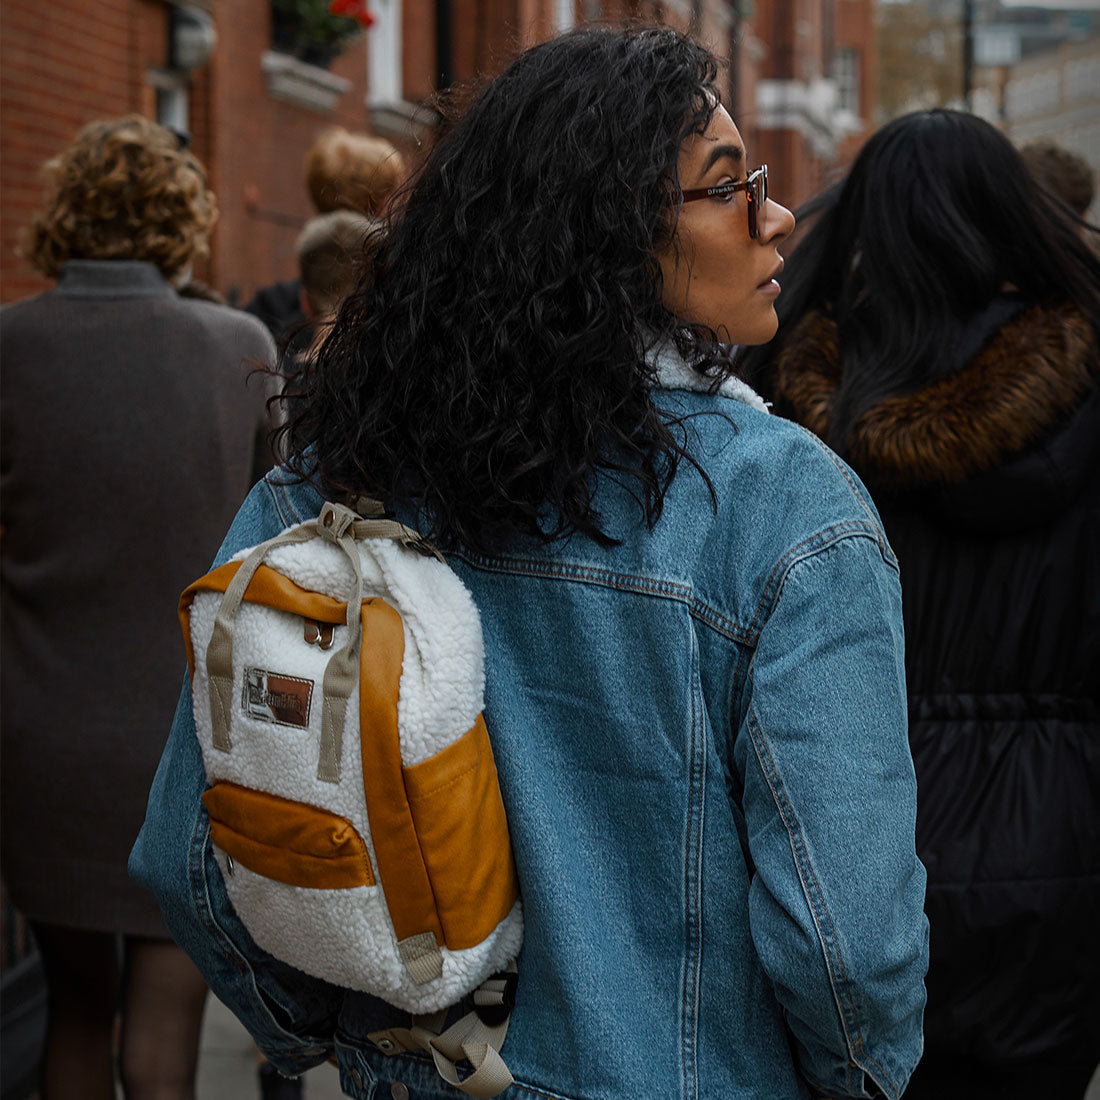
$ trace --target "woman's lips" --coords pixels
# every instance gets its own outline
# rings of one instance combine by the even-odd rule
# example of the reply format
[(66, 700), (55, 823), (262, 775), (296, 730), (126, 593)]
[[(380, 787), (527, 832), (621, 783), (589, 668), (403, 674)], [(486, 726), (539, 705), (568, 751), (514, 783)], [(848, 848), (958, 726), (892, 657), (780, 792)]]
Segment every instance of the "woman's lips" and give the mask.
[(781, 261), (768, 278), (758, 285), (757, 289), (762, 292), (767, 294), (776, 295), (780, 294), (781, 288), (777, 278), (782, 272), (784, 264)]

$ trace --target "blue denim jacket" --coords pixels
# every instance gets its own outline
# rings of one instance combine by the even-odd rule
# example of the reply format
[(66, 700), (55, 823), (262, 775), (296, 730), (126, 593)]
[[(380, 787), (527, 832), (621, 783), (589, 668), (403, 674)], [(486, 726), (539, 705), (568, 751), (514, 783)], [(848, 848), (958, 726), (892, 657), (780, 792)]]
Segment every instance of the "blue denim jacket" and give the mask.
[[(927, 947), (923, 869), (914, 852), (915, 782), (908, 742), (898, 567), (868, 495), (851, 471), (809, 433), (744, 403), (688, 390), (665, 390), (659, 402), (684, 421), (692, 452), (713, 481), (717, 510), (699, 473), (683, 463), (654, 530), (647, 530), (629, 490), (606, 479), (597, 495), (600, 515), (621, 544), (607, 550), (580, 536), (552, 545), (518, 545), (505, 557), (460, 553), (448, 558), (480, 606), (486, 645), (486, 709), (519, 872), (526, 927), (515, 1010), (503, 1054), (517, 1081), (504, 1096), (556, 1100), (784, 1100), (807, 1096), (898, 1097), (920, 1055)], [(131, 861), (132, 874), (155, 889), (171, 930), (279, 1069), (296, 1073), (336, 1053), (345, 1092), (362, 1100), (386, 1100), (398, 1080), (416, 1100), (454, 1098), (423, 1054), (384, 1056), (365, 1037), (378, 1028), (408, 1025), (408, 1016), (364, 994), (344, 991), (284, 966), (256, 947), (228, 904), (200, 797), (205, 780), (186, 685)], [(218, 561), (318, 512), (322, 498), (276, 472), (255, 488), (229, 532)]]

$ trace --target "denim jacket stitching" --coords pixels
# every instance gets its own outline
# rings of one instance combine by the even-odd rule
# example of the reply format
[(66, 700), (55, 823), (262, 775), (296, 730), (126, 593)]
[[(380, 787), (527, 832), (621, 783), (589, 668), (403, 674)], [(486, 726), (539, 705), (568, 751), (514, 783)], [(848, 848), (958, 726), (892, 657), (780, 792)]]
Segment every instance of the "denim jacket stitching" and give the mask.
[(880, 522), (846, 465), (821, 439), (802, 425), (794, 424), (797, 429), (811, 439), (816, 446), (827, 455), (843, 478), (862, 509), (870, 520), (876, 532), (879, 548), (885, 560), (896, 567), (897, 563)]
[[(852, 520), (830, 526), (809, 536), (787, 551), (775, 565), (765, 585), (752, 623), (746, 628), (701, 599), (690, 585), (574, 563), (559, 563), (519, 557), (491, 557), (466, 550), (455, 551), (450, 555), (483, 572), (532, 576), (597, 584), (608, 588), (677, 601), (686, 604), (692, 616), (733, 641), (752, 646), (758, 637), (762, 615), (775, 597), (774, 593), (789, 568), (801, 556), (814, 551), (806, 549), (816, 542), (821, 543), (814, 549), (822, 549), (848, 534), (861, 534), (874, 539), (881, 549), (884, 537), (880, 527), (871, 515), (871, 523), (861, 520)], [(302, 521), (287, 496), (283, 482), (273, 482), (269, 474), (266, 482), (280, 516), (288, 526)], [(897, 565), (891, 554), (888, 561), (896, 569)]]
[(693, 635), (691, 647), (691, 693), (690, 776), (687, 793), (687, 818), (685, 832), (684, 894), (686, 937), (682, 992), (681, 1039), (682, 1094), (691, 1100), (699, 1096), (697, 1053), (699, 1004), (703, 942), (701, 861), (705, 814), (706, 754), (705, 739), (702, 735), (702, 709), (698, 706), (699, 678), (699, 654), (697, 644)]
[(513, 1083), (512, 1087), (546, 1100), (581, 1100), (581, 1097), (568, 1097), (562, 1094), (550, 1091), (541, 1086), (537, 1086), (517, 1080)]
[(858, 1054), (874, 1066), (896, 1096), (898, 1091), (892, 1079), (868, 1051), (860, 1027), (831, 914), (826, 904), (819, 880), (806, 850), (801, 828), (758, 719), (750, 705), (747, 724), (758, 761), (788, 835), (797, 872), (824, 954), (827, 969), (849, 1050), (853, 1058)]
[(282, 480), (275, 481), (270, 474), (264, 480), (270, 494), (277, 513), (284, 526), (288, 527), (303, 521), (291, 503), (286, 492), (286, 485)]
[(193, 908), (222, 956), (238, 973), (242, 981), (247, 982), (252, 991), (252, 1000), (262, 1015), (263, 1029), (270, 1039), (279, 1041), (280, 1046), (279, 1055), (281, 1060), (316, 1063), (312, 1053), (287, 1046), (288, 1042), (317, 1051), (316, 1040), (289, 1031), (274, 1019), (260, 994), (252, 966), (236, 946), (215, 916), (207, 879), (206, 854), (209, 829), (203, 825), (204, 814), (200, 811), (196, 816), (189, 848), (188, 869)]
[(224, 959), (235, 969), (242, 979), (246, 978), (247, 965), (238, 952), (229, 950), (228, 939), (214, 917), (208, 889), (205, 861), (205, 849), (208, 833), (203, 824), (203, 811), (196, 813), (188, 851), (188, 875), (193, 907)]
[[(881, 547), (881, 543), (874, 529), (863, 520), (852, 520), (832, 525), (806, 538), (791, 548), (778, 560), (766, 582), (753, 620), (749, 628), (750, 635), (756, 639), (779, 596), (788, 573), (797, 563), (848, 538), (858, 537), (869, 538)], [(889, 559), (888, 564), (897, 571), (897, 562)]]
[(458, 551), (450, 555), (483, 572), (517, 575), (592, 584), (645, 596), (667, 599), (684, 604), (692, 616), (731, 640), (748, 645), (753, 644), (753, 637), (737, 623), (701, 600), (689, 585), (572, 563), (550, 563), (535, 559), (509, 558), (490, 558), (467, 551)]

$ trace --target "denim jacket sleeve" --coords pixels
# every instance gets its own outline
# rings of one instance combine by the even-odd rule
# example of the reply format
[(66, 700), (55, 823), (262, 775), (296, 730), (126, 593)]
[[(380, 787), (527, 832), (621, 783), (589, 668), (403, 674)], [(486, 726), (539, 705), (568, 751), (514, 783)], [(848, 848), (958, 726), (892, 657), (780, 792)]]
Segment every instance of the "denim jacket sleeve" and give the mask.
[[(285, 1074), (298, 1074), (326, 1059), (332, 1050), (336, 1019), (343, 999), (343, 991), (292, 969), (259, 949), (232, 910), (209, 840), (209, 823), (201, 799), (206, 777), (195, 729), (190, 686), (186, 677), (175, 717), (150, 793), (146, 819), (129, 858), (130, 875), (154, 891), (173, 937), (193, 959), (213, 991), (241, 1019), (264, 1054)], [(238, 514), (215, 561), (219, 565), (240, 549), (274, 535), (286, 525), (267, 482), (259, 482)]]
[(900, 588), (896, 562), (884, 538), (849, 533), (789, 556), (754, 655), (735, 748), (744, 779), (744, 813), (755, 872), (750, 891), (750, 920), (754, 944), (786, 1015), (799, 1068), (813, 1090), (828, 1097), (899, 1097), (921, 1054), (928, 941), (924, 910), (925, 872), (915, 853), (916, 781), (908, 743)]

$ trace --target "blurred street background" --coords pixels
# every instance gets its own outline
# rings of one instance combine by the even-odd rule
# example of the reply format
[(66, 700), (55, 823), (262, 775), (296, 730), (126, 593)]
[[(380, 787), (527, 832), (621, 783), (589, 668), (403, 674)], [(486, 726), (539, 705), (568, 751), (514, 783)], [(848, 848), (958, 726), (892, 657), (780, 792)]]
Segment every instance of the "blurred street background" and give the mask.
[(1016, 145), (1045, 136), (1100, 167), (1100, 8), (1091, 0), (1047, 0), (1032, 4), (994, 0), (349, 0), (342, 6), (361, 17), (324, 22), (328, 0), (99, 0), (94, 4), (62, 0), (45, 7), (31, 0), (5, 0), (0, 27), (0, 302), (43, 291), (48, 285), (17, 252), (17, 239), (42, 197), (39, 169), (90, 120), (138, 112), (190, 135), (191, 147), (207, 169), (221, 209), (209, 259), (194, 274), (235, 304), (247, 303), (257, 288), (294, 275), (294, 241), (312, 211), (302, 183), (302, 158), (320, 131), (334, 124), (392, 140), (413, 168), (430, 144), (448, 102), (459, 102), (472, 81), (498, 72), (521, 48), (586, 21), (630, 18), (668, 23), (690, 31), (730, 63), (722, 79), (729, 109), (742, 131), (753, 163), (768, 162), (773, 195), (793, 209), (842, 173), (869, 134), (888, 119), (921, 106), (967, 106), (1003, 128)]
[[(1100, 172), (1100, 7), (1095, 0), (705, 0), (337, 0), (344, 19), (333, 21), (327, 0), (56, 0), (4, 0), (0, 21), (0, 303), (39, 294), (50, 285), (19, 252), (19, 238), (42, 201), (41, 168), (91, 120), (138, 113), (176, 129), (206, 167), (220, 210), (209, 253), (193, 274), (232, 305), (244, 305), (260, 287), (296, 276), (295, 240), (313, 212), (303, 180), (302, 160), (320, 133), (334, 125), (387, 138), (413, 170), (477, 78), (496, 74), (524, 47), (586, 22), (634, 19), (671, 24), (696, 36), (729, 62), (720, 79), (728, 106), (745, 139), (752, 164), (768, 163), (773, 197), (793, 209), (842, 175), (868, 136), (884, 122), (916, 108), (940, 105), (968, 108), (1000, 127), (1017, 146), (1044, 137), (1077, 154)], [(0, 891), (1, 1100), (31, 1097), (46, 1004), (42, 977), (29, 929)], [(224, 1007), (211, 999), (205, 1025), (198, 1092), (202, 1100), (257, 1097), (255, 1048)], [(308, 1100), (340, 1096), (335, 1068), (313, 1070), (305, 1082)]]
[[(239, 1100), (258, 1095), (256, 1050), (244, 1028), (224, 1005), (212, 995), (208, 999), (204, 1017), (202, 1047), (199, 1063), (197, 1093), (200, 1100)], [(304, 1100), (339, 1100), (342, 1096), (337, 1068), (327, 1063), (316, 1067), (302, 1077)]]

